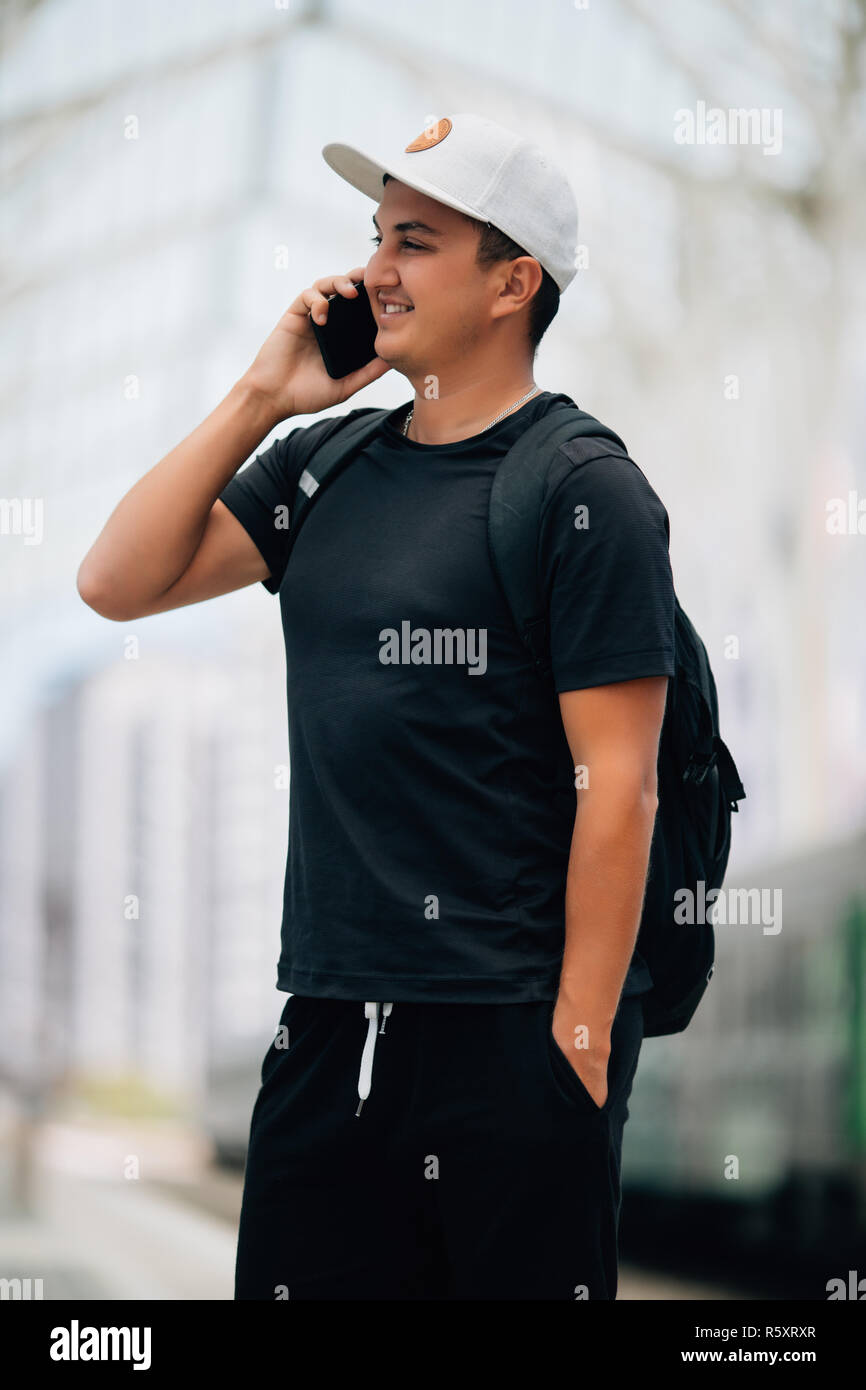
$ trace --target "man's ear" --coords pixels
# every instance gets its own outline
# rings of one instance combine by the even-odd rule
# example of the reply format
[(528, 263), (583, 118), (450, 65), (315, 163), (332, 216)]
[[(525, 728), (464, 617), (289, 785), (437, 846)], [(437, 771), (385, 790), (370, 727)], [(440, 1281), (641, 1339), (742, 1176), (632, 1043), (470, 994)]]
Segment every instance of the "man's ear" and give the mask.
[(527, 256), (521, 256), (502, 264), (502, 276), (499, 295), (494, 305), (494, 313), (497, 317), (529, 309), (532, 300), (542, 285), (542, 272), (539, 262), (534, 258)]

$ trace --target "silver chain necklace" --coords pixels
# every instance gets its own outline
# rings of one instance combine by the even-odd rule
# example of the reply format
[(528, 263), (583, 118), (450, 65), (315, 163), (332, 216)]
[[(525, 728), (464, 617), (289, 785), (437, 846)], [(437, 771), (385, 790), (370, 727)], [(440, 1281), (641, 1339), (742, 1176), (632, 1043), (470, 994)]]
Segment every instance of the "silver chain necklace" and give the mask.
[[(539, 389), (536, 384), (529, 392), (500, 413), (480, 432), (484, 432), (495, 424), (512, 410), (521, 405), (537, 392)], [(414, 402), (407, 415), (402, 428), (402, 433), (404, 437), (408, 437), (408, 429), (414, 414)]]

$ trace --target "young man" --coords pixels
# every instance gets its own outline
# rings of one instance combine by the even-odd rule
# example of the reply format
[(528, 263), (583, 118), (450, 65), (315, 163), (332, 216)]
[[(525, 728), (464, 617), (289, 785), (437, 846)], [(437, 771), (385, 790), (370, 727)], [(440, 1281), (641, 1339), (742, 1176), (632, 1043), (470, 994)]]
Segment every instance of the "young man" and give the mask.
[[(569, 444), (556, 453), (539, 534), (539, 575), (548, 599), (555, 697), (537, 679), (494, 576), (487, 541), (488, 493), (498, 464), (525, 426), (568, 397), (543, 391), (532, 380), (535, 348), (573, 274), (578, 217), (567, 179), (535, 145), (477, 115), (443, 118), (382, 164), (342, 144), (322, 150), (331, 167), (375, 201), (375, 249), (367, 264), (303, 290), (222, 404), (123, 498), (80, 569), (79, 591), (104, 616), (123, 621), (212, 597), (258, 580), (280, 599), (285, 641), (291, 770), (290, 824), (278, 988), (291, 993), (266, 1056), (252, 1119), (236, 1267), (236, 1299), (614, 1299), (616, 1291), (622, 1131), (642, 1038), (642, 993), (652, 982), (635, 948), (655, 812), (658, 744), (673, 656), (674, 604), (664, 507), (635, 464), (612, 456), (576, 466)], [(288, 433), (232, 476), (276, 423), (342, 403), (391, 367), (407, 377), (415, 391), (312, 507), (288, 562), (283, 517), (307, 462), (341, 421), (336, 414)], [(330, 293), (352, 296), (361, 277), (379, 323), (374, 362), (338, 382), (326, 375), (307, 314), (325, 322)]]

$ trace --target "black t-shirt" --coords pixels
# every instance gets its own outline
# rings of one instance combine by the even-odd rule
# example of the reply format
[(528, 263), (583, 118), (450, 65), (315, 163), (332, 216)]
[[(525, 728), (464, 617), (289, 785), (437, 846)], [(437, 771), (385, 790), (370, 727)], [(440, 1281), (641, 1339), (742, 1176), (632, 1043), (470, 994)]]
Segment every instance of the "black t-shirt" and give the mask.
[[(521, 430), (569, 397), (544, 391), (492, 428), (459, 442), (431, 446), (404, 439), (399, 429), (407, 405), (391, 413), (376, 436), (312, 504), (287, 565), (285, 517), (303, 468), (342, 417), (330, 416), (288, 432), (237, 474), (219, 495), (252, 537), (271, 571), (265, 589), (279, 593), (286, 650), (290, 769), (289, 839), (277, 988), (297, 994), (355, 1000), (523, 1002), (555, 999), (564, 942), (564, 890), (576, 805), (574, 769), (557, 702), (534, 673), (492, 569), (487, 540), (488, 499), (495, 469)], [(539, 537), (539, 572), (549, 603), (552, 662), (557, 692), (674, 672), (674, 602), (665, 507), (633, 461), (610, 456), (576, 466), (565, 444), (552, 464)], [(644, 961), (634, 954), (624, 992), (638, 993), (652, 984)]]

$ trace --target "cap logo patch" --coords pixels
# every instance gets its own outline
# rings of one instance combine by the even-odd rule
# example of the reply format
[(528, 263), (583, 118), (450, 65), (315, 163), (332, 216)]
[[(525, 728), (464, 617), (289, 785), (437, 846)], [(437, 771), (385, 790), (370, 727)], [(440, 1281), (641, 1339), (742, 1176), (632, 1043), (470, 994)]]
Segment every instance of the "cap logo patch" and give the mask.
[(404, 153), (416, 152), (428, 149), (439, 143), (445, 138), (452, 128), (452, 123), (449, 118), (445, 117), (433, 122), (405, 148)]

